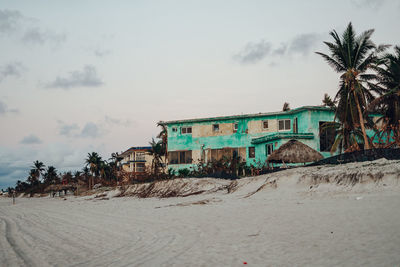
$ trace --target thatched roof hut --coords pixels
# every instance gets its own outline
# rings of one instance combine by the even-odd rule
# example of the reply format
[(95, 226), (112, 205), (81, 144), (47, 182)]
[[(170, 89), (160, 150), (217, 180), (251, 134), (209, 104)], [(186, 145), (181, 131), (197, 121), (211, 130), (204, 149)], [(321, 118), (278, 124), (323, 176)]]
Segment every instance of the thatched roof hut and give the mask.
[(51, 184), (53, 185), (48, 185), (50, 186), (46, 187), (44, 191), (47, 192), (53, 191), (57, 191), (61, 190), (62, 185), (58, 184), (57, 185), (55, 184)]
[(312, 162), (320, 160), (324, 158), (319, 152), (304, 144), (296, 140), (291, 140), (284, 144), (278, 149), (272, 152), (272, 154), (268, 157), (267, 161), (274, 163), (301, 163)]

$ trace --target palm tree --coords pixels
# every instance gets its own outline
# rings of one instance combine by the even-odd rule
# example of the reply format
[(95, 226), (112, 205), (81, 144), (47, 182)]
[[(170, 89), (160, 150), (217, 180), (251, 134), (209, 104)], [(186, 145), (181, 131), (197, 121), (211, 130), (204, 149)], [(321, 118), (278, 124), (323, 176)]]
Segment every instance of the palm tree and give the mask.
[(16, 187), (15, 188), (17, 192), (25, 192), (28, 188), (29, 190), (30, 185), (28, 183), (20, 181), (19, 179), (16, 184)]
[(99, 169), (100, 177), (105, 180), (109, 180), (110, 181), (112, 177), (110, 176), (112, 176), (111, 172), (111, 168), (107, 161), (101, 161), (99, 164)]
[(66, 171), (68, 172), (64, 172), (62, 175), (62, 181), (66, 184), (70, 184), (73, 178), (73, 176), (71, 172), (72, 171)]
[(51, 166), (48, 166), (46, 171), (45, 171), (43, 175), (44, 179), (44, 183), (48, 184), (53, 183), (53, 185), (56, 181), (58, 177), (57, 171), (55, 167)]
[(41, 161), (40, 163), (37, 159), (34, 163), (33, 161), (34, 165), (30, 167), (34, 170), (35, 174), (36, 177), (38, 181), (40, 180), (40, 176), (42, 175), (45, 170), (45, 166)]
[(22, 187), (22, 181), (18, 180), (17, 179), (16, 187), (15, 188), (17, 192), (21, 192), (22, 190), (21, 191)]
[[(387, 48), (385, 45), (377, 47), (371, 40), (371, 36), (375, 30), (372, 29), (368, 30), (357, 36), (350, 21), (341, 38), (334, 29), (330, 34), (335, 42), (323, 42), (329, 47), (330, 55), (317, 52), (316, 53), (322, 56), (335, 71), (341, 74), (339, 90), (335, 97), (338, 102), (338, 105), (335, 116), (343, 125), (343, 135), (345, 131), (350, 132), (354, 129), (360, 127), (364, 141), (365, 149), (369, 149), (370, 145), (366, 133), (365, 126), (364, 111), (367, 105), (367, 102), (372, 101), (374, 97), (365, 85), (370, 81), (375, 79), (375, 75), (366, 72), (372, 69), (378, 58), (377, 54)], [(347, 136), (344, 141), (345, 148), (350, 147), (352, 140)]]
[(74, 173), (74, 177), (73, 178), (74, 182), (78, 182), (78, 181), (80, 178), (82, 174), (83, 173), (79, 171), (75, 171)]
[(29, 182), (31, 186), (31, 187), (37, 184), (38, 182), (37, 170), (35, 169), (31, 169), (29, 173), (29, 175), (27, 179), (27, 182)]
[(325, 92), (324, 97), (322, 101), (324, 107), (328, 107), (332, 109), (335, 109), (336, 107), (336, 101), (332, 100), (332, 98), (326, 93)]
[(90, 176), (90, 172), (89, 167), (88, 169), (86, 165), (82, 170), (83, 178), (84, 176), (85, 182), (89, 183), (88, 182)]
[(89, 166), (90, 172), (91, 170), (92, 175), (96, 176), (100, 175), (99, 174), (100, 169), (99, 168), (102, 161), (101, 157), (95, 152), (91, 152), (93, 153), (88, 153), (88, 156), (86, 160), (86, 166)]
[[(381, 62), (382, 64), (375, 69), (377, 73), (377, 84), (371, 84), (371, 87), (377, 91), (381, 91), (381, 95), (369, 104), (370, 111), (380, 105), (384, 115), (380, 120), (383, 121), (382, 134), (386, 135), (388, 146), (395, 142), (400, 147), (400, 46), (394, 46), (394, 54), (388, 54), (384, 55)], [(390, 143), (389, 139), (390, 135), (394, 138), (394, 142)]]
[(288, 102), (285, 102), (283, 106), (282, 111), (289, 111), (290, 110), (290, 106)]
[(119, 162), (123, 160), (123, 157), (120, 156), (118, 152), (116, 152), (111, 154), (111, 158), (109, 158), (110, 163), (114, 163), (113, 167), (118, 171), (119, 165), (120, 165)]
[(14, 188), (10, 187), (8, 187), (7, 190), (6, 190), (9, 196), (12, 196), (12, 192), (14, 191)]
[(164, 169), (164, 165), (162, 163), (162, 156), (165, 155), (165, 148), (163, 145), (163, 140), (155, 141), (153, 137), (151, 142), (148, 143), (152, 146), (151, 147), (150, 154), (153, 155), (152, 166), (152, 170), (154, 175), (158, 175), (158, 171), (160, 168)]
[[(161, 139), (162, 143), (162, 149), (164, 152), (164, 157), (165, 161), (167, 160), (168, 146), (168, 134), (167, 127), (163, 122), (159, 122), (158, 121), (157, 126), (161, 127), (161, 131), (160, 132), (157, 136), (157, 138)], [(163, 162), (165, 163), (167, 162)]]
[(94, 177), (96, 177), (99, 175), (100, 171), (100, 167), (102, 160), (102, 158), (95, 152), (91, 152), (93, 153), (88, 153), (88, 156), (86, 160), (86, 167), (89, 166), (89, 168), (92, 174), (91, 181), (91, 185), (89, 185), (89, 189), (90, 188), (94, 185)]

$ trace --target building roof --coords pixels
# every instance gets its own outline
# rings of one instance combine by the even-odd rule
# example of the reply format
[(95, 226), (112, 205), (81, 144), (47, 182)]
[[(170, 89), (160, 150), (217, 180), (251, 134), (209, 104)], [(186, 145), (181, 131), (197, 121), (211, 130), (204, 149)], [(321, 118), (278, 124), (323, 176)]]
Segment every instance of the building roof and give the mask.
[(296, 140), (291, 140), (281, 146), (270, 155), (267, 160), (270, 162), (301, 163), (312, 162), (323, 159), (323, 156), (319, 152), (308, 146), (303, 143)]
[(139, 147), (132, 147), (121, 153), (119, 156), (122, 156), (129, 152), (138, 150), (139, 151), (143, 151), (150, 150), (153, 148), (150, 146), (143, 146)]
[(142, 146), (138, 147), (132, 147), (127, 150), (145, 150), (152, 149), (152, 147), (150, 146)]
[(332, 111), (330, 108), (321, 106), (304, 106), (298, 108), (287, 111), (272, 112), (266, 113), (244, 114), (240, 115), (222, 116), (215, 117), (201, 118), (187, 119), (181, 120), (165, 121), (160, 121), (159, 124), (161, 125), (165, 125), (182, 123), (201, 122), (210, 121), (223, 120), (240, 119), (257, 117), (261, 117), (279, 115), (288, 114), (288, 115), (297, 113), (306, 110)]
[(252, 139), (251, 143), (254, 144), (264, 143), (272, 141), (278, 139), (312, 139), (314, 138), (314, 134), (312, 133), (287, 133), (279, 132), (277, 133), (267, 134), (267, 135), (255, 138)]

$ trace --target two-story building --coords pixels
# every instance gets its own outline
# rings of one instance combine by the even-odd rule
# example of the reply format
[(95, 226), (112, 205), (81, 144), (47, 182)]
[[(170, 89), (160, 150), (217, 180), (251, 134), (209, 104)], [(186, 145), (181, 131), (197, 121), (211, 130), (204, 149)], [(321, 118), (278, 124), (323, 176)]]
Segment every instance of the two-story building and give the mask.
[(318, 106), (306, 106), (287, 111), (229, 116), (159, 122), (167, 127), (168, 135), (168, 168), (179, 169), (192, 167), (200, 161), (205, 163), (225, 157), (233, 157), (238, 156), (249, 165), (264, 165), (269, 154), (291, 139), (295, 139), (320, 152), (325, 157), (330, 156), (330, 149), (335, 139), (334, 130), (321, 126), (326, 122), (333, 122), (335, 113), (329, 108)]
[(151, 148), (150, 146), (146, 146), (144, 147), (132, 147), (127, 150), (123, 152), (118, 156), (122, 158), (123, 159), (119, 162), (121, 166), (124, 171), (140, 175), (141, 174), (143, 174), (146, 170), (150, 170), (152, 162), (153, 156), (150, 154)]

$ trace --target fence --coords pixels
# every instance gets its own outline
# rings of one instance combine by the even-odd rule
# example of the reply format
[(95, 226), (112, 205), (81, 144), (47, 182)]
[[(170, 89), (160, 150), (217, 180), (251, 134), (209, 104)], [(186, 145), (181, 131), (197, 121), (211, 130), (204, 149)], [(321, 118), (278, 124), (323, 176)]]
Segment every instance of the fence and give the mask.
[(313, 163), (307, 166), (314, 166), (328, 164), (341, 164), (353, 162), (358, 162), (371, 161), (382, 158), (385, 158), (389, 160), (400, 160), (400, 148), (376, 148), (378, 149), (363, 150), (346, 153), (331, 157), (323, 159), (317, 162)]

